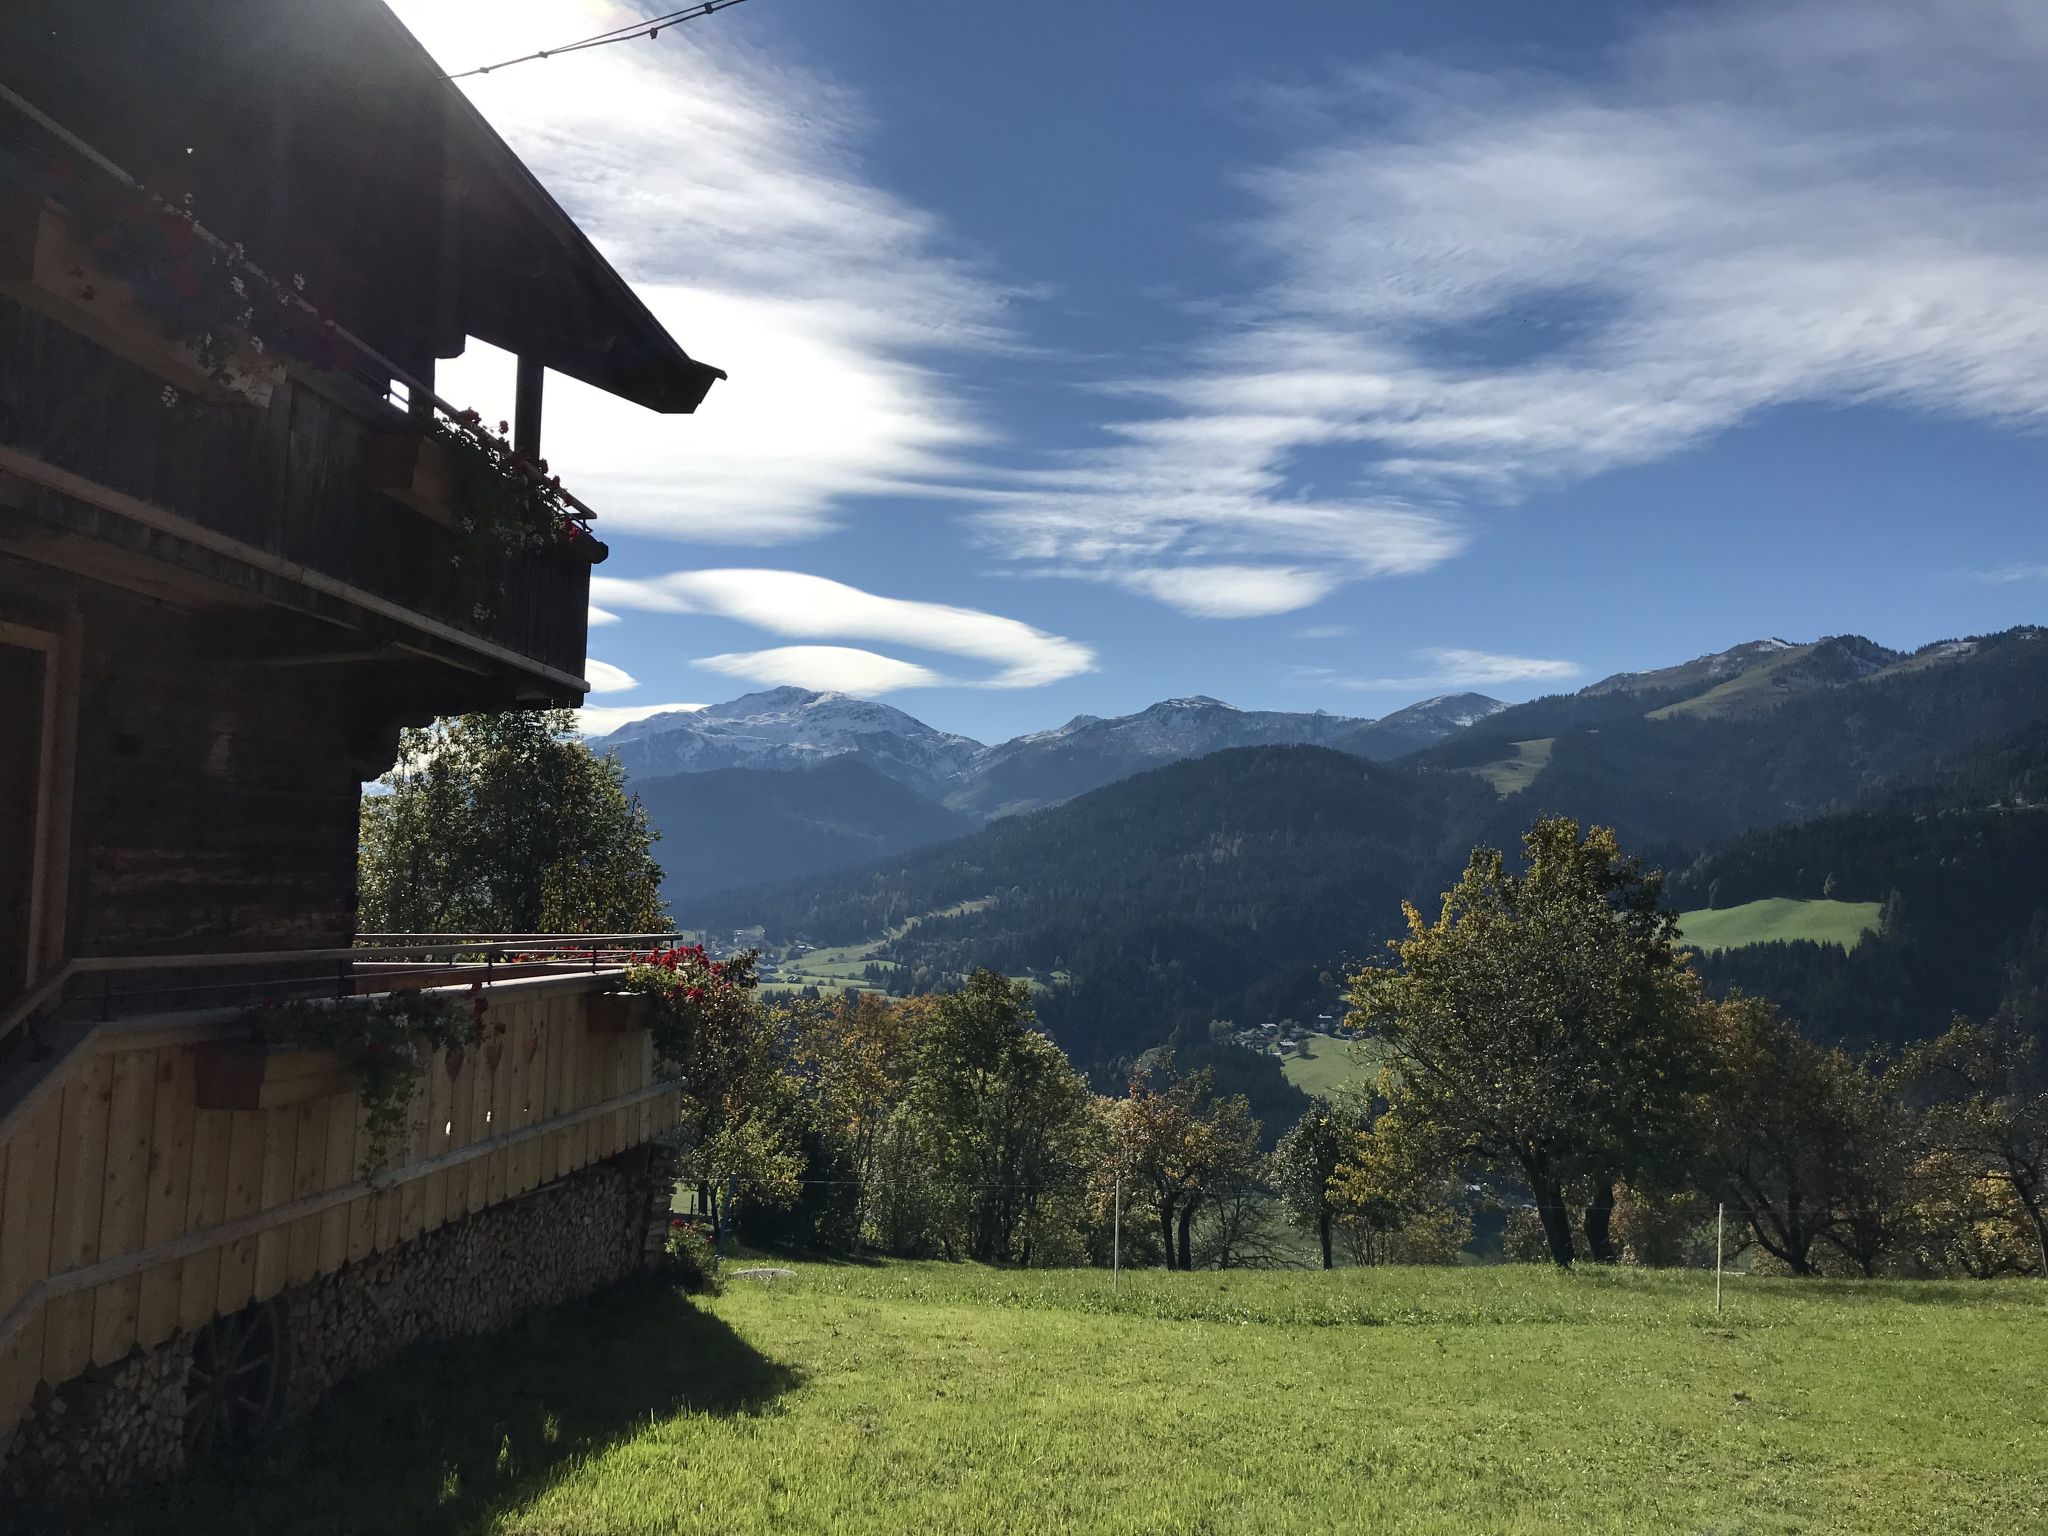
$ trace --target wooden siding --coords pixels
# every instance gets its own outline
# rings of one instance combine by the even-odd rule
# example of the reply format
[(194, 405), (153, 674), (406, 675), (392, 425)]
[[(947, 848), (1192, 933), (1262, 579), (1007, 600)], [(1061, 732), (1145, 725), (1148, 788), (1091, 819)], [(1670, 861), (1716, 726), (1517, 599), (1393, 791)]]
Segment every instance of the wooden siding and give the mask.
[(610, 979), (591, 975), (514, 982), (492, 989), (487, 1043), (435, 1061), (414, 1092), (408, 1136), (374, 1180), (363, 1179), (361, 1111), (352, 1092), (264, 1110), (202, 1110), (194, 1100), (198, 1050), (223, 1033), (223, 1015), (101, 1025), (0, 1109), (0, 1434), (23, 1417), (40, 1380), (54, 1384), (394, 1245), (647, 1141), (675, 1124), (676, 1088), (657, 1079), (647, 1032), (604, 1033), (588, 1028), (585, 1002)]

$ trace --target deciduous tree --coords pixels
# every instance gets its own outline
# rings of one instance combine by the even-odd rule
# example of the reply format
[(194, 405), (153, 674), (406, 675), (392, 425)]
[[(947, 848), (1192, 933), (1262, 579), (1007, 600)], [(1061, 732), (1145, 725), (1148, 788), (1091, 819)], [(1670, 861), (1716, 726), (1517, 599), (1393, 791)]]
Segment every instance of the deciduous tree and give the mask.
[(1678, 945), (1674, 914), (1660, 905), (1661, 878), (1622, 855), (1611, 831), (1545, 817), (1524, 837), (1527, 870), (1512, 873), (1499, 851), (1478, 848), (1433, 925), (1407, 904), (1408, 935), (1392, 942), (1393, 964), (1364, 968), (1351, 977), (1349, 1027), (1386, 1041), (1391, 1100), (1407, 1122), (1449, 1142), (1457, 1157), (1517, 1168), (1533, 1194), (1554, 1262), (1568, 1267), (1577, 1252), (1563, 1194), (1568, 1181), (1584, 1178), (1593, 1190), (1585, 1225), (1593, 1258), (1616, 1257), (1608, 1227), (1615, 1184), (1625, 1180), (1652, 1188), (1677, 1176), (1684, 1160), (1687, 1098), (1696, 1085), (1700, 1059), (1695, 1018), (1698, 989)]
[(1088, 1089), (1055, 1044), (1036, 1028), (1027, 984), (977, 969), (957, 992), (939, 997), (917, 1046), (917, 1068), (911, 1098), (925, 1133), (937, 1180), (950, 1193), (972, 1257), (986, 1261), (1031, 1263), (1034, 1235), (1051, 1200), (1071, 1201), (1077, 1216), (1084, 1176), (1085, 1139), (1091, 1127)]
[(662, 871), (650, 852), (658, 835), (624, 787), (623, 772), (612, 758), (595, 756), (577, 736), (569, 710), (462, 715), (402, 733), (397, 762), (363, 802), (359, 851), (359, 924), (365, 931), (528, 933), (648, 932), (668, 927), (660, 890)]

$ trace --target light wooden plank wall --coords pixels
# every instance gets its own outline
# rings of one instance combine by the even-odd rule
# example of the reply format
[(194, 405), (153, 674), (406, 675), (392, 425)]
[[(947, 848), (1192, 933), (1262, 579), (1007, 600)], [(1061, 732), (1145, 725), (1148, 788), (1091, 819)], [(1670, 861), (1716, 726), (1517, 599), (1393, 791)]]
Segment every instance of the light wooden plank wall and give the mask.
[[(585, 1004), (600, 979), (576, 976), (515, 983), (497, 989), (486, 1019), (495, 1032), (484, 1044), (436, 1061), (415, 1090), (410, 1130), (372, 1187), (322, 1206), (319, 1197), (361, 1183), (366, 1142), (354, 1093), (265, 1110), (208, 1110), (196, 1105), (197, 1054), (220, 1023), (136, 1036), (111, 1028), (91, 1037), (0, 1118), (0, 1339), (0, 1432), (21, 1419), (40, 1380), (54, 1384), (356, 1261), (651, 1139), (674, 1125), (678, 1099), (656, 1085), (651, 1039), (644, 1030), (605, 1034), (589, 1029)], [(89, 1288), (65, 1289), (61, 1276), (170, 1245), (178, 1251), (161, 1261), (141, 1260)], [(574, 1121), (443, 1167), (414, 1168), (559, 1119)], [(201, 1235), (246, 1218), (249, 1229), (225, 1242), (205, 1243)], [(309, 1204), (317, 1208), (264, 1224), (261, 1213)], [(36, 1306), (30, 1295), (45, 1281), (56, 1291)], [(631, 1101), (600, 1113), (584, 1113), (615, 1100)]]

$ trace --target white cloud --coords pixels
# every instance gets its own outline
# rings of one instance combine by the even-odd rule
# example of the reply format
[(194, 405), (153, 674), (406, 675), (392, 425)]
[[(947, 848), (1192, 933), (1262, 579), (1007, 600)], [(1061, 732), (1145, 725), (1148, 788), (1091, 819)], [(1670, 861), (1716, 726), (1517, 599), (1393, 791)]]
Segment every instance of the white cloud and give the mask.
[[(611, 606), (657, 612), (712, 615), (743, 622), (773, 634), (793, 638), (881, 642), (965, 658), (995, 669), (991, 675), (964, 685), (1008, 688), (1047, 685), (1094, 669), (1094, 651), (1085, 644), (1042, 631), (1020, 621), (974, 609), (876, 595), (825, 577), (770, 568), (684, 571), (649, 579), (593, 577), (591, 594)], [(787, 658), (801, 652), (804, 663), (835, 674), (851, 674), (855, 663), (826, 655), (842, 648), (807, 646), (709, 659), (701, 664), (732, 663), (717, 669), (763, 681), (761, 672), (737, 670), (747, 654), (778, 658), (760, 667), (795, 665)], [(896, 661), (886, 675), (871, 664), (891, 659), (863, 651), (846, 653), (873, 659), (859, 664), (894, 688), (964, 683), (930, 669)], [(814, 681), (803, 685), (861, 693), (869, 688)]]
[(1299, 681), (1363, 692), (1437, 692), (1539, 682), (1563, 682), (1576, 677), (1584, 670), (1575, 662), (1486, 652), (1462, 648), (1425, 648), (1412, 654), (1426, 666), (1413, 676), (1370, 678), (1346, 677), (1328, 666), (1294, 666), (1288, 671)]
[(936, 686), (949, 680), (927, 668), (859, 648), (835, 646), (788, 646), (754, 652), (721, 654), (696, 660), (695, 665), (766, 686), (792, 686), (871, 697), (899, 689)]
[(576, 711), (578, 729), (587, 738), (606, 734), (626, 724), (660, 714), (672, 712), (691, 712), (707, 707), (701, 703), (658, 703), (650, 704), (615, 706), (584, 706)]
[(2048, 424), (2048, 201), (2040, 197), (2037, 146), (2048, 139), (2048, 8), (2033, 0), (1869, 0), (1861, 5), (1777, 0), (1658, 12), (1586, 75), (1470, 75), (1410, 60), (1359, 72), (1290, 102), (1313, 141), (1241, 179), (1258, 206), (1243, 235), (1270, 278), (1214, 325), (1180, 371), (1127, 387), (1133, 417), (1110, 427), (1111, 442), (1017, 483), (982, 514), (990, 542), (1032, 560), (1144, 573), (1225, 559), (1326, 572), (1331, 582), (1425, 569), (1456, 554), (1477, 511), (1533, 490), (1667, 457), (1780, 405), (1873, 403), (2021, 427)]
[(585, 662), (585, 675), (593, 693), (609, 693), (627, 691), (639, 686), (637, 680), (623, 669), (591, 656)]
[(619, 623), (619, 616), (592, 604), (588, 609), (587, 622), (590, 627), (596, 627)]
[(1141, 569), (1119, 572), (1114, 578), (1120, 586), (1151, 596), (1179, 610), (1199, 617), (1240, 618), (1286, 613), (1310, 606), (1328, 594), (1342, 579), (1333, 572), (1295, 568), (1236, 565), (1215, 565)]
[(1986, 585), (2006, 585), (2037, 582), (2048, 582), (2048, 563), (2033, 564), (2025, 563), (2015, 563), (2000, 567), (1968, 572), (1970, 579)]
[(1350, 633), (1350, 627), (1345, 624), (1323, 624), (1307, 626), (1295, 632), (1294, 638), (1307, 641), (1343, 638)]
[[(599, 244), (691, 355), (729, 370), (694, 417), (658, 417), (567, 378), (549, 378), (544, 446), (553, 469), (602, 516), (601, 528), (755, 546), (811, 537), (832, 527), (846, 498), (874, 492), (918, 492), (965, 447), (990, 435), (929, 360), (936, 352), (1006, 345), (1005, 292), (948, 251), (937, 222), (873, 184), (854, 154), (866, 127), (858, 102), (843, 88), (750, 48), (746, 18), (733, 19), (666, 30), (658, 41), (593, 50), (462, 82), (463, 89)], [(632, 18), (618, 6), (557, 0), (393, 0), (403, 20), (447, 68), (469, 68), (481, 52), (505, 57)], [(442, 370), (443, 391), (498, 415), (511, 396), (503, 359), (478, 346)]]

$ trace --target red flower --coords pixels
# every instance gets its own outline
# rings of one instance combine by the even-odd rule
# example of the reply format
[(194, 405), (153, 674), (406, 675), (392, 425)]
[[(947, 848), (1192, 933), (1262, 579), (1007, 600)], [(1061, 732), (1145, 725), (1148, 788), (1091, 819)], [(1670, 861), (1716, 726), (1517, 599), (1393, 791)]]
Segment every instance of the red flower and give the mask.
[(704, 989), (700, 987), (689, 987), (685, 993), (686, 999), (693, 1002), (700, 1001), (704, 995)]

